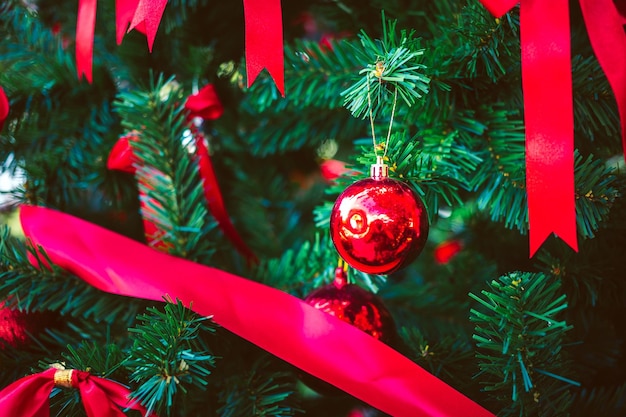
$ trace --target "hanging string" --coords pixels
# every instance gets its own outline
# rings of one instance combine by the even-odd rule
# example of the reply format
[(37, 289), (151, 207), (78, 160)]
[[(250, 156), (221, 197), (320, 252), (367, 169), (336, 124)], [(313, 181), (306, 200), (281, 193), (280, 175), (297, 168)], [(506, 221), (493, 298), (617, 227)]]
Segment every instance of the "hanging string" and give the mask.
[[(367, 78), (367, 94), (369, 114), (374, 153), (378, 160), (377, 145), (375, 135), (375, 128), (372, 105), (371, 97), (370, 78), (373, 74), (368, 71)], [(394, 87), (394, 96), (391, 115), (386, 139), (384, 146), (383, 160), (386, 157), (389, 145), (393, 124), (396, 108), (398, 89)], [(375, 76), (378, 77), (380, 83), (382, 83), (382, 74), (384, 71), (384, 65), (380, 60), (376, 64)]]
[(396, 108), (397, 98), (398, 89), (397, 86), (394, 90), (394, 97), (392, 109), (387, 136), (385, 144), (384, 154), (383, 155), (383, 159), (386, 157), (389, 146), (389, 142), (390, 140), (393, 123)]
[(375, 130), (373, 113), (371, 99), (370, 82), (371, 72), (368, 72), (367, 79), (367, 95), (368, 103), (369, 115), (373, 145), (375, 156), (378, 157), (377, 152), (377, 146), (375, 138)]

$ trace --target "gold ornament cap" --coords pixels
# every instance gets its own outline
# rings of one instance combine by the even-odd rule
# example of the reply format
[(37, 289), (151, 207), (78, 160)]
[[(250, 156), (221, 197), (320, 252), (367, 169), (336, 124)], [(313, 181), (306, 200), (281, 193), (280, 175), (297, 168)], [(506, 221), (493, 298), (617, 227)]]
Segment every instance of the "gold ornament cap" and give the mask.
[(385, 164), (382, 156), (376, 156), (377, 160), (376, 163), (370, 166), (370, 174), (371, 178), (376, 179), (380, 179), (387, 178), (389, 169), (387, 164)]

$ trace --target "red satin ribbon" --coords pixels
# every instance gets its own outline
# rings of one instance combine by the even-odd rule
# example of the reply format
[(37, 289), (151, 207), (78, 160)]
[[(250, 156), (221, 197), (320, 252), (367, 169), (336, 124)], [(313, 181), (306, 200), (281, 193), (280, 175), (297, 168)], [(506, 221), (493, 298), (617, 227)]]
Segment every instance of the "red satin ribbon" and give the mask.
[(1, 131), (4, 125), (4, 123), (8, 116), (10, 108), (9, 102), (7, 97), (2, 87), (0, 87), (0, 131)]
[[(247, 73), (247, 83), (249, 88), (264, 67), (269, 72), (282, 96), (284, 97), (284, 73), (282, 13), (280, 0), (243, 0), (246, 31), (245, 36), (246, 45), (245, 50)], [(167, 0), (116, 0), (116, 38), (117, 44), (121, 44), (124, 34), (133, 29), (137, 29), (146, 35), (149, 49), (151, 53), (161, 19), (167, 4)], [(77, 69), (79, 80), (83, 74), (88, 82), (92, 83), (92, 71), (93, 49), (97, 0), (79, 0), (76, 35), (76, 55)]]
[(282, 96), (285, 97), (284, 88), (283, 32), (281, 4), (280, 0), (244, 0), (245, 38), (245, 50), (247, 77), (247, 86), (251, 86), (256, 78), (264, 68), (269, 72)]
[[(86, 372), (73, 370), (71, 383), (72, 387), (79, 389), (87, 417), (122, 417), (126, 415), (121, 409), (127, 408), (139, 411), (145, 416), (147, 412), (145, 408), (129, 399), (130, 391), (119, 383), (106, 379), (93, 376)], [(11, 384), (0, 392), (0, 415), (5, 416), (34, 417), (49, 417), (49, 396), (55, 385), (54, 377), (56, 370), (52, 368), (43, 372), (25, 377)]]
[[(569, 17), (568, 0), (521, 0), (520, 5), (520, 19), (522, 54), (522, 81), (524, 96), (524, 114), (526, 129), (526, 180), (528, 199), (530, 254), (531, 258), (551, 233), (555, 233), (577, 252), (578, 246), (576, 227), (574, 173), (573, 108)], [(594, 51), (613, 89), (617, 102), (621, 122), (623, 146), (626, 150), (626, 35), (623, 27), (625, 20), (619, 13), (612, 0), (579, 0)], [(499, 18), (519, 1), (507, 0), (481, 0), (485, 7)]]
[(214, 320), (225, 328), (293, 365), (330, 383), (377, 408), (396, 417), (494, 417), (491, 413), (388, 346), (345, 322), (316, 309), (299, 299), (281, 291), (214, 268), (198, 264), (157, 251), (123, 236), (67, 214), (44, 208), (22, 206), (20, 213), (24, 233), (36, 247), (41, 246), (53, 263), (73, 273), (100, 290), (120, 295), (161, 301), (166, 294), (181, 301), (202, 316), (213, 315)]
[[(240, 253), (251, 263), (258, 263), (256, 256), (239, 235), (228, 215), (206, 143), (205, 138), (194, 126), (192, 128), (195, 139), (197, 161), (199, 166), (199, 170), (203, 183), (204, 194), (210, 210), (222, 230), (235, 246)], [(184, 106), (188, 113), (188, 118), (192, 119), (196, 117), (206, 120), (215, 120), (222, 116), (224, 109), (222, 104), (213, 85), (210, 83), (188, 98)]]
[(92, 71), (93, 49), (95, 25), (96, 16), (97, 0), (79, 0), (76, 31), (76, 54), (77, 74), (79, 79), (84, 75), (88, 82), (92, 83)]
[(146, 34), (149, 50), (151, 53), (153, 46), (155, 37), (164, 11), (167, 4), (167, 0), (138, 0), (138, 2), (129, 30), (139, 27), (140, 30)]
[[(125, 34), (130, 31), (129, 26), (132, 20), (140, 0), (116, 0), (116, 41), (118, 45), (120, 45)], [(136, 29), (145, 34), (145, 28), (137, 27)]]
[(231, 221), (226, 209), (208, 150), (203, 136), (197, 133), (195, 138), (196, 150), (196, 155), (198, 159), (199, 170), (203, 183), (204, 195), (210, 210), (224, 233), (231, 241), (236, 248), (249, 262), (253, 264), (258, 262), (257, 257), (240, 236)]

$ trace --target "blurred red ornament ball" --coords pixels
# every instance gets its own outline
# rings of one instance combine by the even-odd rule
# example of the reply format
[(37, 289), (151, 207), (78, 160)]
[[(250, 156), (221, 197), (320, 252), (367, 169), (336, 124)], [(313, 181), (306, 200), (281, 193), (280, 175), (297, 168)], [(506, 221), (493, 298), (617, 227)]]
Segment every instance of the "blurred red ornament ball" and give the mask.
[(352, 267), (363, 272), (373, 274), (387, 274), (398, 270), (410, 264), (423, 251), (429, 231), (427, 210), (420, 198), (406, 183), (386, 177), (362, 179), (347, 187), (337, 199), (331, 212), (330, 225), (331, 238), (340, 256)]
[(1, 338), (0, 347), (3, 342), (13, 347), (17, 347), (27, 341), (28, 336), (27, 329), (28, 325), (27, 314), (18, 310), (13, 310), (5, 306), (5, 303), (0, 303), (0, 340)]
[(436, 246), (434, 250), (434, 257), (435, 261), (439, 264), (446, 264), (460, 252), (463, 246), (462, 242), (454, 239), (445, 241)]

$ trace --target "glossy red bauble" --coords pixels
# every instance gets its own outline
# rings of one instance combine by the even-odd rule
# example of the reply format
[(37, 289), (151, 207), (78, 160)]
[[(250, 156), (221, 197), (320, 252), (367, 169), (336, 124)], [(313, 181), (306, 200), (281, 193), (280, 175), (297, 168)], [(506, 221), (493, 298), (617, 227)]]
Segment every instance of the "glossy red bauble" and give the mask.
[(360, 180), (347, 187), (337, 199), (331, 212), (330, 225), (331, 238), (340, 256), (352, 267), (363, 272), (373, 274), (388, 274), (409, 265), (421, 252), (425, 245), (429, 229), (427, 210), (420, 198), (408, 185), (400, 181), (384, 176), (377, 178), (369, 178)]
[(304, 301), (319, 310), (323, 311), (340, 319), (354, 326), (379, 340), (388, 344), (392, 343), (396, 334), (394, 321), (391, 315), (380, 299), (374, 294), (357, 285), (347, 283), (345, 272), (340, 268), (336, 269), (334, 282), (318, 289), (305, 297)]

